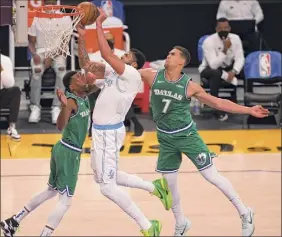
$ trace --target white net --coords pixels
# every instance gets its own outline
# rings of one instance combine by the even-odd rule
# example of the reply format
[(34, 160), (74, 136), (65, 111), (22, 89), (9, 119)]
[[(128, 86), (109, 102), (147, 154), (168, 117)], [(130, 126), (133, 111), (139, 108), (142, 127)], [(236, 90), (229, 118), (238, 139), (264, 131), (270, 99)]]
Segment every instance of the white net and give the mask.
[(48, 5), (48, 9), (44, 8), (38, 11), (38, 21), (43, 32), (46, 43), (45, 54), (45, 58), (51, 58), (55, 60), (57, 56), (61, 55), (65, 58), (70, 55), (69, 47), (69, 43), (72, 36), (73, 31), (84, 15), (82, 12), (78, 12), (78, 8), (73, 8), (61, 6), (59, 10), (57, 6), (52, 7)]

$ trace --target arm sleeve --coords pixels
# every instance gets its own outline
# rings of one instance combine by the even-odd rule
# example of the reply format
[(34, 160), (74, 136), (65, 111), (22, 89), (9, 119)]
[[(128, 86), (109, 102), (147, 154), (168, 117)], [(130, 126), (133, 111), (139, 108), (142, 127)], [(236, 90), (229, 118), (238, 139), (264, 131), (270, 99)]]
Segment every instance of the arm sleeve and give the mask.
[(241, 39), (237, 36), (234, 41), (235, 41), (235, 45), (234, 60), (235, 60), (233, 68), (237, 71), (238, 75), (242, 69), (244, 65), (245, 60), (244, 55)]
[(258, 1), (253, 1), (252, 8), (251, 7), (252, 11), (252, 12), (256, 21), (256, 24), (259, 24), (264, 18), (264, 16), (260, 5)]
[(226, 14), (225, 10), (224, 1), (221, 1), (219, 5), (216, 17), (217, 20), (221, 18), (226, 18)]

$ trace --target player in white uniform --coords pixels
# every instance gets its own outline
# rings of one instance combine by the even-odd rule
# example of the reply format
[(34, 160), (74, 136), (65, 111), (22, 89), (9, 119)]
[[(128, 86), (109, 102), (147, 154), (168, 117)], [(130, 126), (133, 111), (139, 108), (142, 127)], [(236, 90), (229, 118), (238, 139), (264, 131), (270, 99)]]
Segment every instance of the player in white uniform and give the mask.
[(122, 172), (118, 170), (118, 166), (119, 152), (124, 140), (126, 132), (123, 122), (128, 111), (142, 83), (141, 77), (137, 69), (142, 68), (145, 62), (145, 56), (139, 51), (133, 48), (120, 59), (114, 55), (107, 42), (102, 27), (102, 22), (107, 18), (104, 12), (100, 9), (100, 15), (96, 21), (97, 29), (97, 35), (100, 51), (103, 58), (110, 66), (100, 63), (90, 61), (86, 51), (84, 39), (85, 31), (81, 25), (77, 28), (79, 35), (78, 49), (79, 55), (79, 61), (81, 68), (96, 75), (97, 78), (104, 79), (102, 85), (102, 89), (96, 102), (93, 114), (92, 140), (91, 157), (95, 180), (100, 186), (101, 193), (114, 202), (126, 213), (135, 220), (140, 227), (144, 236), (160, 236), (161, 226), (160, 222), (155, 220), (149, 221), (131, 199), (129, 195), (121, 189), (118, 185), (135, 188), (143, 189), (156, 196), (159, 197), (167, 210), (171, 209), (172, 198), (167, 183), (166, 179), (159, 179), (152, 182), (145, 181), (139, 177)]

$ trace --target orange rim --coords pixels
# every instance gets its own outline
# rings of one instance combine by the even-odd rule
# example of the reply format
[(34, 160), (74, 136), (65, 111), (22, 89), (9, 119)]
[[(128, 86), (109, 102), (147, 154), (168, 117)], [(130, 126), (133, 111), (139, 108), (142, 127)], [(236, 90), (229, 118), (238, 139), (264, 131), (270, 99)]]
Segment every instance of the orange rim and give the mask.
[[(42, 6), (37, 8), (33, 11), (30, 12), (32, 16), (40, 18), (61, 18), (65, 16), (75, 16), (82, 15), (84, 14), (84, 10), (81, 8), (76, 7), (78, 6), (59, 5), (51, 5), (49, 6)], [(60, 10), (63, 9), (69, 9), (73, 11), (70, 13), (60, 12), (60, 14), (56, 13), (47, 13), (44, 11), (56, 10)]]

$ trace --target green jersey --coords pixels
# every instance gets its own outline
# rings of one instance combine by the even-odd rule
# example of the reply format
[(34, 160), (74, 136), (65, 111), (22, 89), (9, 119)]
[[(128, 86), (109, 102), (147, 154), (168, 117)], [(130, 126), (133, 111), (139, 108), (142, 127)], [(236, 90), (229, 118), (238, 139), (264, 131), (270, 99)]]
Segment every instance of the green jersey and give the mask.
[(88, 97), (82, 98), (77, 96), (72, 93), (68, 92), (66, 92), (66, 96), (67, 98), (71, 98), (75, 100), (77, 105), (77, 112), (74, 114), (72, 114), (68, 122), (68, 123), (64, 129), (62, 135), (62, 140), (79, 148), (82, 148), (83, 145), (87, 134), (88, 133), (90, 109)]
[(168, 132), (174, 132), (181, 131), (186, 128), (190, 127), (193, 123), (192, 118), (190, 112), (190, 101), (191, 99), (187, 97), (187, 88), (188, 84), (191, 79), (189, 76), (183, 73), (180, 79), (174, 82), (168, 81), (165, 77), (165, 70), (159, 70), (156, 76), (151, 89), (151, 104), (154, 122), (155, 122), (159, 131)]

